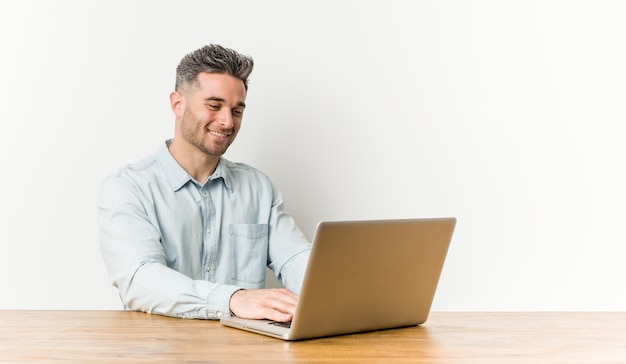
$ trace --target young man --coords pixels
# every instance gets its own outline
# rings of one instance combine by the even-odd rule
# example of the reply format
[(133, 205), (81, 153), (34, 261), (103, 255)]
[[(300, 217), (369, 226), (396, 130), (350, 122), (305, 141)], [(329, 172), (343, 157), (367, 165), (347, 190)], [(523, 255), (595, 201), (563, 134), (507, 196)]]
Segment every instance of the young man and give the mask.
[[(165, 142), (155, 154), (137, 163), (125, 167), (103, 181), (99, 197), (100, 246), (108, 272), (125, 306), (129, 309), (177, 317), (215, 319), (232, 314), (246, 318), (266, 318), (278, 321), (289, 321), (293, 315), (310, 250), (310, 244), (283, 206), (282, 197), (268, 177), (250, 166), (229, 161), (222, 157), (240, 129), (245, 107), (249, 76), (253, 67), (253, 59), (218, 45), (208, 45), (185, 56), (177, 67), (175, 91), (170, 94), (171, 108), (175, 116), (174, 138)], [(266, 267), (270, 268), (286, 288), (282, 289), (264, 289)]]

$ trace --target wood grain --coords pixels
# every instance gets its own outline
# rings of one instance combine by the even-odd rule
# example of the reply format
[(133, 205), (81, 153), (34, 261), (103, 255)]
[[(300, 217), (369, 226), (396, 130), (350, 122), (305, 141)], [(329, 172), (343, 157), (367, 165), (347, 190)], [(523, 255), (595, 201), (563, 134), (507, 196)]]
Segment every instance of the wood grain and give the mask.
[(391, 362), (432, 363), (626, 363), (626, 312), (510, 312), (502, 313), (434, 312), (423, 326), (293, 342), (288, 342), (221, 326), (218, 322), (212, 321), (179, 319), (128, 311), (20, 311), (0, 310), (0, 363), (24, 362), (49, 363), (75, 362), (156, 363), (237, 363), (241, 362), (306, 363), (387, 363)]

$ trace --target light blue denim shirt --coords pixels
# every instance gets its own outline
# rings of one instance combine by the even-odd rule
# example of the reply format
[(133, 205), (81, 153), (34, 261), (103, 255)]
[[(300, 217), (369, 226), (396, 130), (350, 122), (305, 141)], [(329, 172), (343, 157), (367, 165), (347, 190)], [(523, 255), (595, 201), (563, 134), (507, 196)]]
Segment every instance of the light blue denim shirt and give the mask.
[(236, 290), (264, 288), (266, 267), (270, 268), (286, 288), (299, 293), (310, 250), (310, 244), (284, 207), (281, 195), (267, 176), (250, 166), (221, 159), (213, 175), (203, 184), (194, 181), (169, 153), (168, 141), (152, 156), (118, 171), (103, 181), (99, 197), (100, 245), (106, 267), (114, 286), (118, 288), (123, 304), (129, 309), (177, 317), (215, 319), (230, 315), (229, 304), (230, 297)]

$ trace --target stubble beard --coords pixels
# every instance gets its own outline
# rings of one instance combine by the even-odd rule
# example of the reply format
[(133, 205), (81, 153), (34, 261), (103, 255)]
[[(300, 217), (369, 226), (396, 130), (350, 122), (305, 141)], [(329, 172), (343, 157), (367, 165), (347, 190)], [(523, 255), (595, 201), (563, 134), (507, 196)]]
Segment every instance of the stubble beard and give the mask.
[(234, 139), (229, 140), (227, 143), (219, 144), (212, 143), (210, 140), (211, 137), (205, 125), (194, 116), (185, 112), (181, 121), (181, 131), (183, 139), (205, 154), (212, 156), (219, 157), (225, 153)]

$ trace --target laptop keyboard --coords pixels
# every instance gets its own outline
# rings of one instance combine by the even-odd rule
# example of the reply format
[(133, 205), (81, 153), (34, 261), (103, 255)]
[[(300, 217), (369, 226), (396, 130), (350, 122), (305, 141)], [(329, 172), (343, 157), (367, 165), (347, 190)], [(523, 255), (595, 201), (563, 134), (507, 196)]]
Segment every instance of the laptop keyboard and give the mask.
[(278, 322), (272, 321), (267, 324), (269, 324), (277, 326), (286, 328), (290, 328), (291, 324), (291, 322)]

